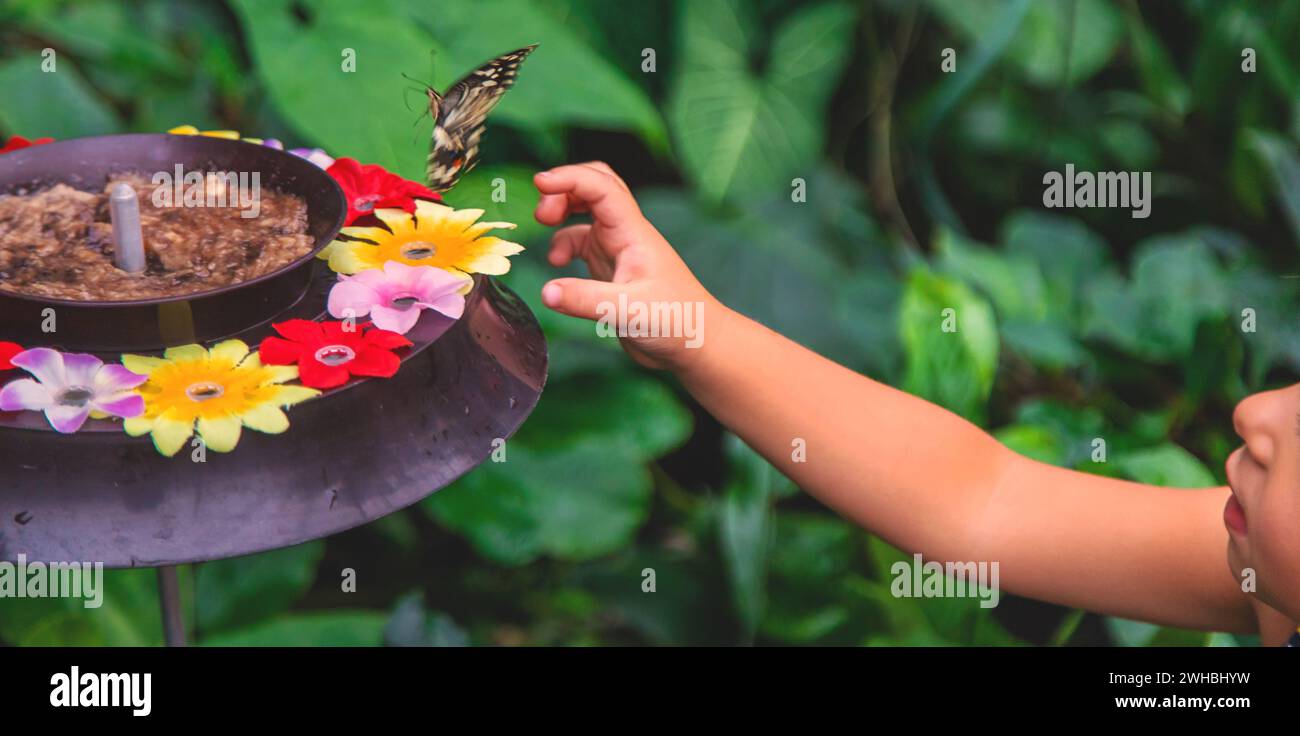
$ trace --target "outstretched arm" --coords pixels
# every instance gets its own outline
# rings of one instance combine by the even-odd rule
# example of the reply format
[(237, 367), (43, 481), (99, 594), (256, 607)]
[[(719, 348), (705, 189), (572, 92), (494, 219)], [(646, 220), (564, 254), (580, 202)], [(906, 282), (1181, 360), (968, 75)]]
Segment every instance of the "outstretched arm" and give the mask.
[[(1228, 536), (1221, 520), (1228, 489), (1171, 489), (1108, 479), (1035, 462), (1010, 451), (979, 428), (944, 409), (874, 381), (822, 357), (720, 304), (701, 286), (668, 243), (642, 215), (626, 185), (607, 166), (595, 163), (557, 168), (535, 178), (542, 195), (536, 217), (544, 224), (559, 225), (573, 212), (592, 212), (593, 224), (567, 227), (556, 233), (549, 260), (558, 267), (577, 257), (587, 262), (594, 279), (557, 279), (543, 288), (544, 303), (574, 317), (595, 319), (624, 293), (627, 302), (701, 304), (706, 328), (699, 348), (687, 347), (688, 336), (623, 339), (624, 347), (642, 365), (671, 369), (704, 407), (796, 483), (841, 514), (904, 549), (935, 561), (997, 561), (1004, 590), (1069, 606), (1171, 625), (1231, 631), (1255, 631), (1256, 619), (1224, 560)], [(794, 440), (803, 440), (807, 461), (797, 462), (792, 454)]]
[[(998, 561), (1005, 591), (1065, 605), (1171, 625), (1202, 629), (1253, 631), (1256, 624), (1247, 598), (1235, 584), (1225, 558), (1228, 537), (1221, 518), (1228, 489), (1171, 489), (1116, 480), (1042, 464), (1012, 452), (976, 426), (946, 410), (852, 372), (741, 316), (728, 315), (712, 330), (699, 360), (678, 374), (686, 387), (708, 410), (800, 486), (837, 511), (899, 547), (936, 561)], [(791, 454), (795, 437), (805, 442), (806, 462), (796, 462)]]

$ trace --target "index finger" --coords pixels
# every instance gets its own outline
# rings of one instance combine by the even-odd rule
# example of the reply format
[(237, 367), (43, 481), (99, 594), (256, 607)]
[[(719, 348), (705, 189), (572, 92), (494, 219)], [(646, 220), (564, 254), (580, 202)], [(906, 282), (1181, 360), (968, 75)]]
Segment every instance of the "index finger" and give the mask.
[(623, 184), (608, 173), (583, 165), (567, 165), (537, 174), (533, 180), (542, 196), (535, 213), (538, 220), (544, 224), (557, 225), (574, 212), (590, 211), (597, 224), (614, 229), (641, 215), (633, 197)]

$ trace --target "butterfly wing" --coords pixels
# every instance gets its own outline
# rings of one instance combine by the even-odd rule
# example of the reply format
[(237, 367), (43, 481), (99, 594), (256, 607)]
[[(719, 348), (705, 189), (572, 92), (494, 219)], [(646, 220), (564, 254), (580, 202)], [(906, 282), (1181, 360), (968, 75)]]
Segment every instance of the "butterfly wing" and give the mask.
[(480, 67), (450, 87), (445, 95), (430, 94), (430, 111), (435, 120), (431, 149), (427, 162), (426, 172), (430, 189), (441, 192), (451, 188), (465, 172), (469, 171), (477, 162), (486, 117), (514, 82), (521, 62), (536, 48), (534, 44), (501, 56)]

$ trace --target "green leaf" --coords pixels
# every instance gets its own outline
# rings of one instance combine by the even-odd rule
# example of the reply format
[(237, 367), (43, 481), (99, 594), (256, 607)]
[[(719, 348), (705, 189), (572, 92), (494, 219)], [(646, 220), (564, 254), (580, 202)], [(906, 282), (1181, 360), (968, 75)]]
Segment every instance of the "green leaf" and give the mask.
[(722, 552), (731, 585), (732, 598), (747, 636), (752, 637), (760, 622), (765, 605), (765, 587), (768, 555), (773, 535), (772, 504), (779, 488), (789, 486), (789, 482), (736, 436), (728, 434), (725, 441), (733, 477), (723, 492), (719, 521)]
[(789, 578), (798, 578), (801, 583), (814, 586), (827, 583), (847, 573), (851, 564), (856, 531), (851, 525), (837, 517), (808, 513), (784, 512), (777, 515), (776, 540), (773, 546), (771, 565), (774, 574)]
[[(944, 272), (958, 277), (975, 287), (993, 302), (997, 312), (1001, 334), (1011, 349), (1039, 366), (1056, 369), (1081, 366), (1089, 360), (1087, 352), (1072, 338), (1070, 329), (1074, 313), (1071, 296), (1075, 281), (1083, 277), (1080, 271), (1063, 271), (1063, 265), (1083, 268), (1086, 251), (1080, 252), (1085, 243), (1073, 231), (1072, 222), (1023, 213), (1008, 219), (1003, 227), (1008, 246), (1003, 254), (970, 241), (946, 229), (941, 229), (936, 237), (936, 263)], [(1055, 251), (1049, 256), (1046, 247)]]
[(253, 555), (201, 564), (197, 569), (195, 587), (199, 631), (205, 634), (242, 627), (286, 610), (308, 590), (316, 579), (317, 569), (324, 552), (324, 543), (310, 542), (296, 546)]
[(121, 132), (121, 124), (116, 115), (85, 82), (74, 64), (64, 56), (56, 57), (56, 71), (47, 73), (41, 70), (42, 57), (35, 53), (28, 53), (0, 64), (0, 89), (4, 89), (4, 96), (0, 103), (0, 126), (9, 133), (31, 138), (50, 137), (61, 139)]
[(528, 167), (513, 165), (493, 166), (479, 166), (464, 176), (447, 198), (449, 204), (455, 207), (484, 209), (485, 213), (482, 219), (486, 221), (502, 221), (517, 224), (517, 229), (501, 233), (501, 237), (518, 242), (528, 244), (536, 241), (549, 230), (537, 222), (533, 215), (539, 199), (539, 194), (532, 181), (535, 170)]
[[(1231, 95), (1233, 100), (1242, 102), (1241, 53), (1244, 48), (1253, 48), (1257, 54), (1257, 73), (1263, 85), (1258, 87), (1259, 92), (1283, 99), (1294, 99), (1300, 90), (1300, 69), (1294, 62), (1292, 47), (1295, 29), (1300, 19), (1287, 3), (1251, 5), (1220, 3), (1214, 5), (1210, 15), (1203, 22), (1205, 30), (1197, 49), (1196, 70), (1201, 73), (1194, 81), (1194, 87), (1199, 93), (1204, 86), (1222, 94)], [(1211, 55), (1225, 52), (1235, 60), (1231, 65), (1213, 61)], [(1218, 66), (1217, 71), (1206, 67)]]
[(1232, 287), (1232, 305), (1229, 310), (1228, 321), (1232, 327), (1245, 327), (1246, 307), (1254, 311), (1255, 331), (1237, 330), (1235, 335), (1249, 347), (1248, 354), (1249, 363), (1245, 378), (1249, 386), (1260, 388), (1270, 368), (1289, 362), (1296, 366), (1300, 344), (1300, 325), (1296, 325), (1294, 316), (1300, 309), (1290, 279), (1279, 279), (1274, 269), (1251, 265), (1236, 267), (1231, 273)]
[(384, 642), (390, 646), (465, 647), (470, 643), (468, 634), (446, 613), (425, 610), (421, 593), (413, 592), (403, 597), (398, 603), (384, 629)]
[[(848, 292), (856, 286), (841, 279), (846, 270), (837, 257), (836, 239), (827, 229), (821, 213), (811, 205), (821, 197), (820, 187), (833, 185), (831, 180), (810, 179), (809, 203), (792, 202), (788, 194), (754, 201), (730, 214), (712, 212), (681, 193), (658, 190), (638, 193), (645, 214), (675, 247), (709, 291), (723, 303), (826, 356), (843, 363), (856, 364), (874, 345), (853, 340), (844, 323), (859, 320), (873, 322), (865, 329), (876, 334), (885, 334), (889, 309), (873, 311), (864, 307), (880, 305), (882, 294), (862, 299)], [(883, 246), (877, 242), (858, 242), (858, 250), (879, 253)], [(870, 283), (891, 280), (887, 263), (882, 276)], [(887, 297), (897, 286), (887, 284), (880, 288)], [(706, 313), (705, 340), (710, 326)]]
[(629, 367), (627, 355), (620, 347), (618, 340), (597, 336), (595, 323), (560, 314), (545, 306), (540, 300), (540, 292), (546, 282), (561, 275), (585, 277), (587, 272), (574, 267), (560, 273), (545, 261), (545, 248), (535, 247), (513, 257), (510, 273), (504, 278), (510, 289), (523, 299), (542, 327), (549, 347), (548, 393), (562, 381), (572, 377), (597, 373), (624, 373)]
[[(942, 123), (976, 86), (997, 60), (1001, 58), (1023, 23), (1033, 4), (1033, 0), (1013, 0), (999, 3), (996, 18), (982, 20), (982, 25), (988, 25), (994, 32), (977, 34), (979, 42), (968, 55), (963, 57), (955, 72), (939, 85), (931, 100), (926, 105), (917, 133), (923, 147), (934, 137)], [(948, 23), (965, 27), (969, 20), (963, 13), (951, 14), (951, 3), (941, 2), (935, 5), (940, 14), (947, 16)], [(1000, 120), (993, 125), (973, 126), (986, 128), (976, 133), (976, 137), (1006, 137), (1002, 136), (989, 136), (990, 128), (1010, 127)], [(987, 118), (1003, 113), (1003, 107), (985, 107), (981, 114), (985, 122), (994, 122)], [(933, 171), (927, 170), (927, 178), (932, 178)], [(949, 227), (954, 224), (942, 219)], [(977, 100), (972, 106), (980, 106)], [(941, 207), (948, 206), (945, 200)]]
[(1058, 370), (1086, 365), (1092, 358), (1084, 347), (1070, 337), (1067, 327), (1046, 321), (1026, 322), (1013, 320), (1001, 324), (1000, 333), (1006, 344), (1012, 351), (1021, 355), (1037, 366)]
[[(938, 223), (960, 230), (964, 229), (959, 216), (940, 185), (930, 148), (932, 140), (953, 111), (971, 92), (1013, 41), (1032, 5), (1032, 0), (1013, 0), (1002, 4), (989, 32), (977, 34), (978, 43), (956, 72), (940, 85), (928, 103), (914, 134), (917, 140), (917, 185), (925, 208)], [(1018, 137), (1005, 135), (1011, 127), (1004, 120), (1019, 120), (1021, 116), (1005, 116), (1001, 107), (987, 106), (985, 120), (957, 126), (959, 134), (973, 134), (988, 141), (1011, 142)], [(995, 120), (990, 126), (988, 118)]]
[(1300, 158), (1297, 154), (1295, 146), (1279, 136), (1253, 130), (1247, 137), (1257, 154), (1262, 158), (1272, 175), (1278, 201), (1291, 226), (1294, 243), (1300, 248)]
[[(614, 556), (578, 566), (572, 574), (572, 582), (595, 597), (607, 610), (607, 614), (620, 620), (652, 643), (674, 645), (716, 645), (733, 642), (735, 636), (729, 617), (712, 613), (728, 611), (727, 583), (717, 566), (716, 556), (687, 553), (649, 546), (638, 545), (622, 550)], [(653, 578), (654, 590), (646, 590), (646, 584)], [(707, 610), (711, 615), (700, 615)]]
[(994, 435), (998, 441), (1017, 453), (1038, 461), (1055, 465), (1064, 465), (1065, 451), (1061, 446), (1059, 437), (1048, 428), (1029, 424), (1013, 424), (999, 429)]
[(906, 357), (903, 384), (904, 389), (973, 420), (980, 419), (991, 391), (997, 367), (999, 347), (996, 322), (989, 304), (959, 282), (918, 268), (908, 278), (899, 315), (899, 330)]
[(1066, 325), (1049, 321), (1049, 304), (1042, 273), (1038, 265), (1028, 258), (1000, 253), (966, 239), (942, 227), (935, 239), (935, 264), (945, 273), (958, 278), (973, 286), (992, 302), (996, 310), (1002, 335), (1012, 349), (1037, 365), (1054, 368), (1075, 367), (1087, 360), (1087, 353), (1070, 338)]
[(1105, 339), (1135, 355), (1153, 361), (1167, 361), (1190, 356), (1197, 326), (1202, 319), (1218, 319), (1226, 316), (1230, 299), (1230, 289), (1222, 269), (1201, 235), (1196, 233), (1152, 237), (1140, 244), (1134, 256), (1131, 279), (1127, 282), (1113, 273), (1106, 273), (1093, 280), (1087, 287), (1084, 334)]
[[(902, 562), (907, 575), (915, 570), (915, 555), (904, 553), (875, 535), (868, 538), (868, 546), (879, 581), (875, 597), (881, 606), (895, 610), (889, 612), (895, 628), (894, 635), (902, 637), (901, 644), (951, 645), (959, 642), (980, 645), (1005, 645), (1018, 643), (993, 619), (993, 609), (982, 607), (981, 602), (989, 599), (989, 592), (976, 588), (967, 588), (967, 596), (929, 598), (914, 594), (910, 597), (895, 597), (892, 585), (898, 574), (894, 567)], [(923, 557), (922, 564), (931, 562)]]
[(86, 598), (26, 598), (7, 601), (0, 608), (0, 636), (11, 643), (24, 646), (156, 646), (162, 644), (161, 614), (156, 581), (156, 571), (147, 569), (104, 570), (100, 595), (101, 606), (94, 608), (85, 608)]
[(1128, 35), (1136, 58), (1136, 63), (1143, 89), (1146, 95), (1160, 104), (1166, 111), (1179, 120), (1185, 115), (1190, 105), (1191, 92), (1174, 65), (1159, 37), (1143, 21), (1137, 4), (1125, 5)]
[[(55, 41), (61, 54), (71, 52), (79, 58), (88, 57), (95, 61), (85, 71), (94, 75), (105, 65), (116, 74), (103, 76), (111, 84), (121, 84), (123, 77), (152, 72), (155, 82), (184, 77), (186, 60), (172, 48), (164, 34), (168, 30), (150, 22), (150, 15), (136, 4), (100, 3), (73, 4), (57, 14), (49, 14), (33, 19), (32, 30)], [(120, 90), (133, 97), (148, 94), (152, 91), (138, 88)]]
[(205, 638), (202, 645), (212, 647), (342, 647), (377, 646), (383, 643), (383, 631), (388, 618), (384, 613), (375, 611), (361, 611), (333, 610), (328, 612), (317, 612), (283, 615), (250, 627)]
[(663, 381), (625, 372), (585, 376), (555, 383), (548, 387), (533, 415), (517, 435), (518, 440), (533, 450), (542, 451), (571, 446), (589, 441), (605, 441), (624, 444), (646, 459), (654, 459), (667, 453), (685, 441), (691, 433), (692, 417)]
[(784, 641), (803, 643), (832, 639), (840, 643), (846, 643), (843, 631), (864, 619), (859, 616), (863, 608), (842, 592), (841, 581), (852, 575), (857, 533), (852, 526), (838, 518), (821, 514), (784, 512), (776, 515), (774, 540), (770, 549), (768, 604), (760, 626), (762, 635)]
[(946, 273), (959, 278), (980, 290), (993, 304), (1001, 320), (1039, 321), (1047, 317), (1047, 301), (1042, 274), (1036, 264), (1026, 258), (1004, 255), (966, 239), (943, 227), (935, 238), (936, 265)]
[(1106, 242), (1076, 219), (1033, 211), (1020, 210), (1012, 213), (1002, 223), (1000, 238), (1008, 255), (1031, 260), (1039, 266), (1045, 282), (1042, 288), (1047, 302), (1047, 311), (1053, 322), (1072, 324), (1077, 321), (1084, 285), (1092, 279), (1108, 270)]
[(1196, 356), (1185, 364), (1185, 399), (1197, 406), (1212, 394), (1243, 397), (1245, 390), (1240, 378), (1244, 359), (1242, 333), (1232, 319), (1203, 320), (1197, 328), (1192, 355)]
[(1143, 125), (1130, 120), (1112, 120), (1098, 124), (1096, 131), (1105, 150), (1121, 169), (1131, 171), (1144, 171), (1152, 169), (1160, 152), (1159, 144)]
[(1068, 645), (1070, 641), (1087, 615), (1083, 610), (1076, 609), (1069, 612), (1062, 620), (1050, 640), (1050, 645), (1059, 647)]
[(840, 282), (837, 312), (843, 343), (842, 350), (824, 353), (852, 368), (862, 367), (867, 374), (890, 384), (896, 383), (902, 361), (902, 356), (897, 327), (897, 312), (902, 292), (902, 285), (893, 270), (874, 267), (865, 267), (845, 274), (845, 278)]
[(669, 107), (677, 146), (688, 174), (706, 198), (715, 201), (789, 188), (791, 177), (803, 174), (822, 153), (825, 134), (821, 123), (829, 98), (848, 59), (855, 15), (849, 6), (834, 1), (799, 10), (774, 33), (766, 75), (756, 77), (751, 71), (750, 51), (757, 43), (751, 9), (736, 0), (683, 3), (681, 21), (682, 62)]
[(448, 488), (429, 498), (423, 505), (434, 518), (466, 537), (482, 555), (505, 564), (521, 565), (545, 553), (565, 559), (588, 559), (612, 552), (629, 543), (650, 510), (651, 480), (643, 465), (645, 458), (626, 442), (591, 440), (538, 452), (517, 444), (508, 443), (505, 463), (488, 462)]
[(1113, 639), (1122, 646), (1136, 647), (1147, 646), (1154, 638), (1161, 628), (1157, 625), (1144, 622), (1129, 620), (1116, 617), (1107, 617), (1106, 624), (1108, 631)]
[(1200, 647), (1209, 646), (1213, 643), (1212, 634), (1204, 632), (1180, 629), (1113, 617), (1107, 617), (1106, 622), (1107, 630), (1115, 641), (1122, 646), (1171, 646), (1184, 647), (1193, 646)]
[[(1105, 418), (1099, 410), (1092, 406), (1080, 407), (1069, 406), (1052, 399), (1039, 399), (1023, 402), (1015, 412), (1016, 423), (1010, 427), (1031, 427), (1049, 432), (1052, 436), (1051, 440), (1031, 436), (1018, 438), (1030, 445), (1024, 450), (1049, 452), (1057, 456), (1056, 460), (1039, 459), (1065, 467), (1077, 467), (1086, 462), (1091, 462), (1093, 440), (1102, 436), (1105, 425)], [(1032, 457), (1037, 457), (1029, 452), (1025, 452)]]
[[(1027, 15), (1008, 49), (1007, 57), (1031, 83), (1046, 87), (1075, 84), (1094, 75), (1110, 60), (1122, 36), (1123, 24), (1115, 8), (1105, 0), (1033, 0)], [(1001, 12), (1015, 0), (929, 0), (929, 4), (946, 24), (973, 40), (993, 34)]]
[[(364, 163), (380, 165), (408, 179), (424, 182), (424, 169), (432, 128), (426, 118), (418, 128), (411, 128), (425, 102), (422, 93), (412, 112), (404, 106), (410, 84), (399, 75), (403, 70), (418, 76), (436, 43), (407, 22), (392, 0), (378, 0), (362, 4), (339, 0), (232, 0), (230, 5), (238, 17), (256, 70), (280, 115), (304, 138), (290, 145), (319, 145), (335, 156), (350, 156)], [(355, 51), (356, 72), (343, 72), (344, 53)], [(295, 7), (305, 8), (309, 19), (305, 22), (294, 13)]]
[(1114, 461), (1124, 476), (1136, 481), (1153, 485), (1183, 488), (1196, 488), (1213, 487), (1219, 485), (1212, 474), (1201, 461), (1186, 450), (1172, 443), (1167, 443), (1152, 448), (1115, 454)]

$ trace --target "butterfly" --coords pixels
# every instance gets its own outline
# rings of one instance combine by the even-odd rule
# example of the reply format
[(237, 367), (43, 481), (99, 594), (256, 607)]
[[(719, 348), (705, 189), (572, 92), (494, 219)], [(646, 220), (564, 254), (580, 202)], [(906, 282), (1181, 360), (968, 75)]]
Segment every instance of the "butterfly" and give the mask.
[(430, 114), (434, 121), (431, 150), (427, 160), (426, 174), (430, 188), (438, 192), (447, 191), (477, 163), (485, 118), (515, 81), (519, 65), (538, 45), (533, 44), (493, 59), (454, 84), (443, 95), (427, 87)]

